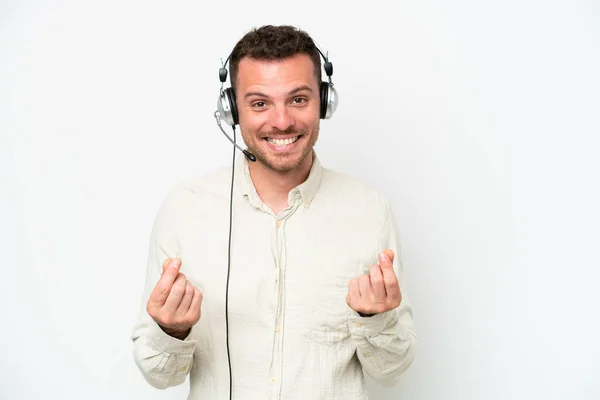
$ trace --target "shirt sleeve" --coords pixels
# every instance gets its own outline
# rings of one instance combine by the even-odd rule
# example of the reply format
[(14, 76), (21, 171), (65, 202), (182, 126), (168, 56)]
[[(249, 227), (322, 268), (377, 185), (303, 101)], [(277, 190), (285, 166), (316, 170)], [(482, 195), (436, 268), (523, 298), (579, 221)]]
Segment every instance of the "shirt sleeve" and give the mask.
[(192, 366), (196, 341), (192, 339), (194, 335), (194, 328), (184, 341), (166, 334), (154, 320), (147, 314), (146, 305), (149, 297), (162, 273), (162, 265), (165, 259), (179, 256), (179, 247), (174, 234), (175, 217), (172, 213), (173, 192), (163, 203), (156, 216), (151, 233), (145, 283), (143, 294), (142, 309), (138, 320), (134, 327), (131, 338), (133, 342), (133, 356), (136, 364), (146, 381), (155, 387), (161, 389), (182, 384), (185, 380)]
[(415, 357), (417, 341), (413, 321), (412, 308), (409, 302), (402, 274), (403, 267), (399, 236), (394, 216), (388, 205), (385, 219), (377, 242), (378, 252), (388, 248), (392, 249), (395, 254), (393, 266), (399, 281), (402, 298), (400, 306), (393, 310), (367, 317), (363, 317), (353, 310), (349, 319), (350, 331), (356, 347), (357, 355), (365, 372), (375, 381), (384, 386), (390, 387), (395, 385), (401, 378), (405, 376)]

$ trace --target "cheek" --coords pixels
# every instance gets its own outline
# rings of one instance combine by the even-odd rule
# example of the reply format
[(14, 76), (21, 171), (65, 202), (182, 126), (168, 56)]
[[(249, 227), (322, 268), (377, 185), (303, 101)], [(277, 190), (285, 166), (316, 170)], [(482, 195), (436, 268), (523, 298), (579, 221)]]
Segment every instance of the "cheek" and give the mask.
[(265, 119), (263, 115), (257, 114), (253, 114), (247, 113), (249, 114), (240, 114), (239, 119), (239, 124), (242, 132), (248, 134), (252, 134), (259, 131), (264, 128), (265, 124)]
[(319, 117), (310, 115), (311, 116), (303, 116), (303, 118), (300, 118), (296, 120), (296, 128), (299, 129), (313, 130), (314, 129), (318, 126), (319, 122)]
[(312, 107), (308, 109), (302, 114), (301, 119), (305, 125), (310, 126), (314, 126), (319, 123), (320, 117), (320, 109), (319, 104), (318, 102), (314, 102)]
[(298, 110), (292, 114), (295, 122), (295, 126), (298, 128), (310, 128), (315, 126), (319, 121), (319, 109), (312, 107)]

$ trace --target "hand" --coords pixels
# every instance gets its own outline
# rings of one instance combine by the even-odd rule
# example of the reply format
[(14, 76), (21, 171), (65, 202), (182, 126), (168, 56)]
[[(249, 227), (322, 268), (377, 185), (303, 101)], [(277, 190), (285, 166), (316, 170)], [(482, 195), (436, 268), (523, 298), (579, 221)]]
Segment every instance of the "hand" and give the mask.
[(162, 275), (151, 294), (147, 303), (147, 312), (166, 333), (172, 336), (182, 340), (189, 335), (192, 327), (199, 321), (201, 312), (202, 293), (189, 282), (184, 274), (180, 273), (181, 260), (176, 258), (172, 259), (169, 258), (164, 261), (162, 268)]
[(346, 300), (349, 307), (356, 311), (363, 316), (370, 316), (397, 308), (401, 304), (402, 297), (397, 277), (393, 268), (394, 253), (391, 249), (387, 249), (379, 254), (380, 264), (375, 264), (370, 267), (370, 273), (351, 280), (348, 287), (349, 289)]

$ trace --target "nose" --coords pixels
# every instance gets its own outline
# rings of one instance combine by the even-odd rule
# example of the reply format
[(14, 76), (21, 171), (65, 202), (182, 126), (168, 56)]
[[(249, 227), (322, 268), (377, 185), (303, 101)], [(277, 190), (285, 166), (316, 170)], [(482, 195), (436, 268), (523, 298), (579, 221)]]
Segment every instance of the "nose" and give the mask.
[(274, 128), (276, 128), (281, 131), (284, 131), (295, 124), (294, 118), (290, 114), (288, 108), (284, 105), (274, 107), (270, 116), (270, 125)]

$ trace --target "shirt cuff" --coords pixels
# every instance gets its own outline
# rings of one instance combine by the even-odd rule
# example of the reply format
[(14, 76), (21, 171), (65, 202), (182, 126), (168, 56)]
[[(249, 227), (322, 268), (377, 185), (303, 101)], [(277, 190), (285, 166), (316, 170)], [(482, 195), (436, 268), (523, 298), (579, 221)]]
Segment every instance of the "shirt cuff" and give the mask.
[(379, 313), (369, 317), (361, 317), (358, 313), (353, 311), (349, 319), (350, 330), (351, 334), (369, 338), (377, 336), (384, 332), (387, 329), (393, 326), (398, 320), (398, 315), (397, 310), (391, 310), (381, 313)]
[(150, 320), (147, 333), (148, 340), (154, 347), (162, 352), (173, 354), (188, 354), (193, 353), (197, 341), (192, 339), (194, 330), (194, 326), (185, 340), (181, 340), (173, 337), (164, 332), (154, 320)]

